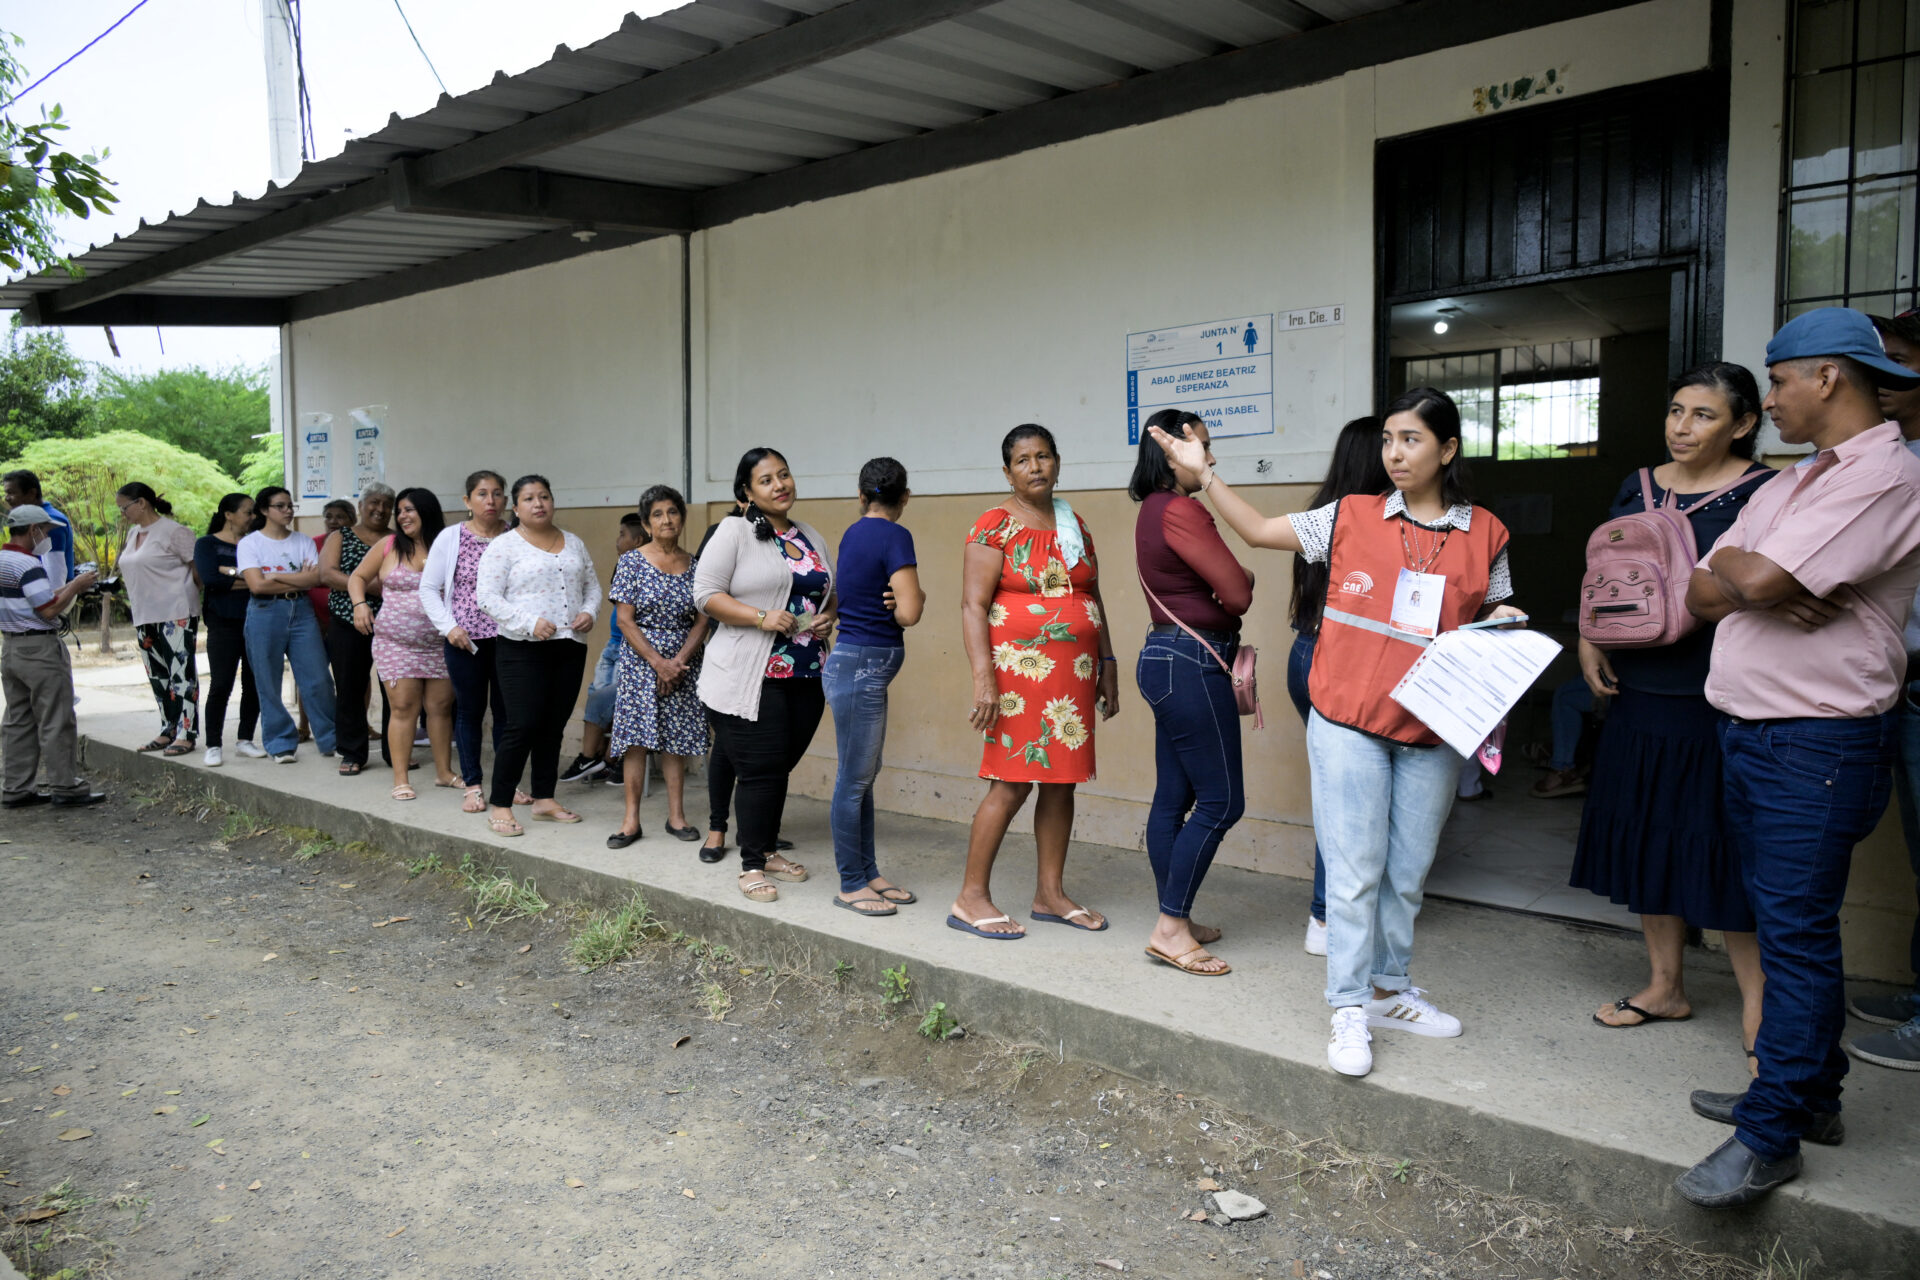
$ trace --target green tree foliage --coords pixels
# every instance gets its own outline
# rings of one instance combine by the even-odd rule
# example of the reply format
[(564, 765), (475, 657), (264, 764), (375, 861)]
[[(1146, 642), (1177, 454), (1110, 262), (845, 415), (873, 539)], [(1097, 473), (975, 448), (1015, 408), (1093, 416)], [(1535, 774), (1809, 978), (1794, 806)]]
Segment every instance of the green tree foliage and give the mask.
[(37, 439), (83, 436), (94, 429), (96, 418), (91, 375), (87, 364), (72, 353), (64, 334), (57, 330), (39, 330), (21, 326), (16, 319), (0, 348), (0, 456), (15, 456)]
[[(58, 219), (68, 214), (84, 219), (94, 212), (107, 213), (118, 198), (111, 191), (112, 183), (95, 167), (108, 153), (76, 155), (60, 148), (58, 135), (68, 130), (59, 105), (45, 108), (38, 123), (22, 124), (0, 114), (0, 264), (15, 272), (31, 263), (38, 267), (61, 265), (71, 276), (81, 274), (60, 250), (55, 228)], [(23, 44), (19, 37), (0, 30), (0, 101), (9, 100), (29, 82), (26, 71), (13, 52)]]
[(267, 486), (285, 486), (283, 434), (276, 431), (257, 442), (258, 447), (246, 456), (238, 475), (240, 489), (249, 493), (256, 493)]
[(143, 480), (174, 506), (174, 518), (198, 533), (204, 531), (221, 497), (239, 486), (210, 460), (166, 442), (136, 432), (112, 431), (80, 439), (46, 439), (34, 442), (16, 457), (0, 462), (0, 471), (24, 467), (38, 474), (45, 492), (73, 521), (78, 559), (109, 563), (119, 542), (119, 514), (113, 495), (122, 484)]
[(134, 431), (160, 439), (208, 458), (229, 475), (238, 475), (260, 443), (253, 438), (270, 430), (271, 422), (267, 375), (262, 367), (213, 371), (193, 367), (132, 376), (102, 366), (99, 385), (99, 411), (103, 429)]

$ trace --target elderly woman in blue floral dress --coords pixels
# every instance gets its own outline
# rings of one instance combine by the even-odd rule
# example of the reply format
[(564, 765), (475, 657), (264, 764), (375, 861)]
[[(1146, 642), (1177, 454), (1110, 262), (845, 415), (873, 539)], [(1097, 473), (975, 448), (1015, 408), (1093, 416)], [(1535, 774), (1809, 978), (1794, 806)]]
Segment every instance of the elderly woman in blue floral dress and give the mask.
[(687, 757), (706, 754), (709, 746), (707, 716), (695, 692), (701, 649), (710, 621), (694, 604), (692, 588), (696, 560), (679, 545), (686, 514), (685, 500), (675, 489), (657, 484), (642, 494), (638, 507), (646, 522), (647, 541), (620, 557), (609, 595), (617, 608), (616, 623), (627, 646), (621, 654), (608, 758), (620, 759), (631, 749), (638, 755), (622, 765), (626, 811), (621, 829), (607, 838), (608, 848), (623, 849), (641, 837), (639, 809), (650, 751), (661, 754), (669, 804), (668, 833), (683, 841), (697, 841), (699, 833), (687, 823), (683, 807)]

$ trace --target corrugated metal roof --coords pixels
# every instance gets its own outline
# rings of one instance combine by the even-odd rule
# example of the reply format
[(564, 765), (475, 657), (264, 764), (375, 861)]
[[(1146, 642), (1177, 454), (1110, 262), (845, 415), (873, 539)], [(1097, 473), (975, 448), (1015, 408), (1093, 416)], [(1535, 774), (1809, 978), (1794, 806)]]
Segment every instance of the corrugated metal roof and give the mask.
[[(1003, 0), (976, 6), (956, 5), (952, 17), (691, 101), (646, 119), (527, 156), (516, 167), (684, 192), (706, 192), (1088, 90), (1405, 4), (1405, 0), (1066, 0)], [(699, 0), (651, 19), (628, 18), (618, 31), (580, 50), (559, 47), (547, 62), (456, 97), (444, 96), (432, 109), (348, 143), (338, 156), (308, 164), (290, 184), (217, 206), (203, 203), (79, 255), (90, 281), (359, 183), (382, 179), (396, 164), (446, 150), (649, 77), (796, 27), (843, 6), (833, 0)], [(376, 209), (307, 229), (135, 286), (134, 294), (188, 297), (287, 298), (552, 233), (555, 223), (438, 216)], [(0, 309), (73, 284), (63, 273), (45, 272), (0, 287)]]

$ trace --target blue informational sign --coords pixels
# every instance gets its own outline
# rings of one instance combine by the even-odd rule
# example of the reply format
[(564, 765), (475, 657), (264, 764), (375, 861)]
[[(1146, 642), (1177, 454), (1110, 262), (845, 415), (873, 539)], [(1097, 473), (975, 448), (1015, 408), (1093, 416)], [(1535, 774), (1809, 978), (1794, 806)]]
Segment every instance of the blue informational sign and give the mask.
[(1131, 446), (1139, 443), (1142, 422), (1163, 408), (1178, 408), (1203, 418), (1213, 438), (1273, 434), (1272, 337), (1274, 315), (1269, 313), (1128, 334), (1126, 345), (1128, 439)]

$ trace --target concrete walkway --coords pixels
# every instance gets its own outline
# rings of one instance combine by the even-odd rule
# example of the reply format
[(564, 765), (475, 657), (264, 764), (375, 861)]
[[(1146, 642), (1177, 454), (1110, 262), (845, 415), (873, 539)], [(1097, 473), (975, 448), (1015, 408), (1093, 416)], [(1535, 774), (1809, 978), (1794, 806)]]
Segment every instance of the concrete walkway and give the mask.
[[(869, 982), (882, 966), (906, 963), (921, 1001), (944, 1000), (964, 1024), (1215, 1098), (1303, 1134), (1334, 1132), (1349, 1145), (1430, 1162), (1477, 1184), (1588, 1207), (1615, 1224), (1668, 1227), (1680, 1238), (1748, 1257), (1779, 1239), (1795, 1258), (1818, 1257), (1822, 1274), (1911, 1275), (1920, 1245), (1920, 1077), (1856, 1064), (1847, 1082), (1845, 1147), (1808, 1147), (1805, 1175), (1757, 1209), (1714, 1215), (1691, 1208), (1669, 1189), (1672, 1178), (1730, 1134), (1687, 1110), (1689, 1089), (1739, 1089), (1744, 1077), (1735, 988), (1723, 958), (1690, 953), (1693, 1020), (1631, 1031), (1602, 1030), (1588, 1016), (1602, 1001), (1639, 989), (1646, 968), (1638, 936), (1483, 908), (1433, 901), (1421, 918), (1415, 976), (1468, 1030), (1456, 1041), (1378, 1033), (1374, 1074), (1351, 1081), (1325, 1067), (1324, 963), (1301, 950), (1309, 885), (1296, 880), (1216, 868), (1201, 895), (1196, 917), (1226, 931), (1216, 949), (1236, 970), (1224, 980), (1190, 977), (1150, 962), (1141, 951), (1156, 914), (1151, 876), (1140, 852), (1076, 844), (1069, 863), (1069, 891), (1113, 920), (1101, 935), (1036, 923), (1019, 943), (981, 941), (943, 926), (965, 851), (963, 826), (882, 814), (881, 868), (923, 898), (891, 919), (862, 920), (830, 903), (836, 882), (824, 805), (793, 800), (785, 829), (814, 878), (759, 906), (736, 892), (737, 854), (715, 867), (663, 832), (666, 800), (657, 786), (644, 818), (646, 838), (622, 853), (603, 847), (619, 820), (619, 793), (601, 784), (562, 787), (562, 799), (587, 817), (578, 828), (531, 822), (525, 838), (497, 838), (417, 769), (418, 802), (393, 803), (379, 762), (359, 779), (343, 779), (307, 746), (293, 767), (246, 759), (209, 771), (196, 755), (168, 761), (130, 749), (152, 734), (153, 709), (140, 688), (111, 688), (105, 675), (88, 682), (82, 705), (88, 764), (148, 783), (169, 774), (266, 817), (416, 857), (435, 850), (450, 865), (466, 853), (534, 878), (549, 899), (617, 900), (639, 886), (662, 919), (762, 958), (797, 945), (823, 964), (849, 960)], [(1033, 864), (1030, 837), (1009, 837), (996, 887), (1000, 906), (1024, 916)], [(704, 789), (688, 810), (701, 821)]]

